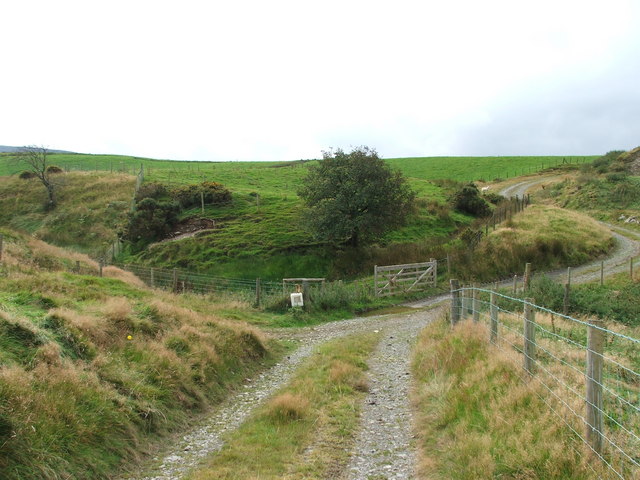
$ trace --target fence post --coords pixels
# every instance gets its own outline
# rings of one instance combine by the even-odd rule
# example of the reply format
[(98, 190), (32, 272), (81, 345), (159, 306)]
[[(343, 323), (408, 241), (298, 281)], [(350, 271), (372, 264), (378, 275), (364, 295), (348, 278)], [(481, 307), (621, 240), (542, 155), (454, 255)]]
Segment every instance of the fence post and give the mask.
[(261, 280), (260, 278), (256, 278), (256, 306), (259, 307), (261, 302)]
[(451, 327), (455, 326), (460, 320), (460, 298), (459, 283), (457, 279), (450, 279), (450, 286), (452, 298), (451, 305)]
[(604, 282), (604, 261), (601, 261), (600, 278), (600, 285), (603, 286)]
[(155, 288), (155, 277), (154, 268), (152, 267), (150, 267), (150, 284), (151, 288)]
[(304, 308), (305, 312), (310, 310), (310, 306), (309, 285), (308, 281), (303, 281), (302, 289), (303, 297)]
[(467, 316), (468, 310), (468, 303), (466, 285), (464, 284), (459, 285), (462, 289), (460, 294), (461, 296), (461, 314), (460, 316), (461, 320), (465, 320)]
[(379, 296), (378, 288), (378, 274), (377, 265), (374, 265), (374, 296), (377, 297)]
[(531, 263), (526, 263), (525, 266), (525, 271), (523, 281), (523, 289), (524, 291), (528, 291), (530, 287), (531, 266)]
[(0, 234), (0, 261), (2, 260), (3, 252), (3, 234)]
[(496, 303), (496, 296), (495, 292), (491, 292), (490, 297), (490, 341), (495, 344), (497, 340), (498, 330), (498, 311)]
[(569, 286), (571, 283), (571, 267), (568, 267), (567, 270), (567, 280), (566, 282)]
[(448, 253), (446, 257), (447, 271), (447, 277), (451, 278), (451, 274), (450, 257)]
[(535, 365), (535, 352), (536, 348), (535, 339), (535, 312), (531, 304), (533, 303), (533, 299), (529, 298), (526, 298), (524, 308), (524, 368), (530, 375), (534, 375)]
[(517, 292), (517, 279), (518, 277), (516, 273), (513, 278), (513, 294), (516, 294)]
[(431, 258), (430, 261), (432, 263), (433, 273), (433, 279), (434, 277), (433, 284), (434, 288), (437, 287), (437, 273), (438, 275), (437, 266), (437, 261), (435, 258)]
[(602, 320), (592, 320), (587, 333), (586, 402), (586, 435), (588, 443), (598, 455), (602, 453), (603, 445), (603, 417), (602, 413), (603, 407), (602, 380), (603, 361), (604, 331), (597, 327), (602, 327)]
[(475, 282), (472, 286), (473, 287), (472, 294), (472, 312), (473, 310), (472, 316), (474, 324), (479, 322), (479, 308), (478, 293)]
[(565, 283), (564, 286), (563, 308), (563, 314), (566, 315), (568, 314), (569, 306), (570, 285), (569, 283)]
[(176, 294), (178, 291), (178, 279), (177, 270), (175, 267), (173, 270), (173, 277), (172, 282), (173, 290)]

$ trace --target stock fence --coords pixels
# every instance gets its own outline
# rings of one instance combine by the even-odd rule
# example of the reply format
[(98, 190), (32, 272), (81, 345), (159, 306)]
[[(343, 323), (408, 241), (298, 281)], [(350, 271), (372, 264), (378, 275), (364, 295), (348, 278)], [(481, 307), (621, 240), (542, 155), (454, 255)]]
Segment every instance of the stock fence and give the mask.
[(579, 455), (589, 454), (600, 459), (604, 468), (593, 469), (598, 477), (603, 470), (605, 478), (626, 479), (640, 478), (640, 372), (640, 340), (626, 333), (625, 327), (606, 328), (601, 320), (584, 321), (535, 305), (531, 299), (522, 300), (481, 288), (458, 288), (456, 280), (452, 280), (451, 324), (455, 323), (470, 315), (475, 322), (486, 322), (489, 327), (489, 340), (500, 349), (515, 352), (523, 357), (523, 380), (537, 382), (543, 387), (538, 395), (548, 407), (573, 433), (583, 447), (574, 447)]

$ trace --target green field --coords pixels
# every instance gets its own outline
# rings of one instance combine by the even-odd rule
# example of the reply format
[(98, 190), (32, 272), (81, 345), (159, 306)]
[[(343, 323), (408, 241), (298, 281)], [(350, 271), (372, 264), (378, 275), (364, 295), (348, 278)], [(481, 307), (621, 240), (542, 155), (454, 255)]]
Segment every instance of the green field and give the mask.
[[(50, 163), (71, 171), (92, 171), (98, 176), (135, 175), (143, 168), (146, 182), (160, 182), (170, 186), (197, 183), (204, 180), (222, 183), (233, 192), (233, 203), (222, 207), (207, 206), (203, 215), (215, 220), (217, 229), (203, 236), (155, 245), (143, 252), (127, 256), (126, 261), (153, 264), (159, 267), (175, 267), (200, 270), (219, 275), (276, 279), (285, 276), (328, 276), (334, 270), (336, 254), (318, 243), (299, 221), (302, 205), (296, 192), (313, 161), (273, 162), (211, 162), (158, 160), (129, 156), (73, 154), (51, 154)], [(470, 223), (472, 218), (450, 210), (446, 205), (451, 185), (435, 182), (440, 179), (462, 181), (507, 178), (570, 162), (574, 164), (592, 160), (597, 157), (433, 157), (388, 159), (389, 164), (403, 172), (418, 196), (418, 207), (405, 226), (390, 232), (379, 241), (379, 246), (388, 249), (394, 245), (404, 245), (405, 252), (413, 244), (444, 241), (459, 228)], [(0, 156), (0, 175), (4, 175), (7, 188), (22, 188), (16, 175), (24, 169), (12, 160), (9, 154)], [(30, 233), (40, 232), (47, 226), (43, 239), (62, 245), (71, 245), (71, 240), (57, 241), (46, 218), (34, 211), (38, 208), (37, 202), (32, 207)], [(62, 212), (83, 203), (67, 197), (68, 205), (57, 208), (56, 231), (65, 232)], [(183, 217), (202, 214), (198, 208), (183, 212)], [(16, 225), (16, 219), (2, 218), (3, 225)], [(73, 244), (74, 247), (92, 254), (91, 248)], [(106, 241), (95, 247), (95, 252), (108, 246)], [(394, 255), (385, 254), (384, 261), (395, 261)], [(117, 228), (112, 220), (113, 239)], [(11, 217), (11, 209), (7, 209), (5, 216)], [(75, 225), (70, 225), (67, 231), (76, 230)], [(105, 203), (114, 200), (106, 197)]]

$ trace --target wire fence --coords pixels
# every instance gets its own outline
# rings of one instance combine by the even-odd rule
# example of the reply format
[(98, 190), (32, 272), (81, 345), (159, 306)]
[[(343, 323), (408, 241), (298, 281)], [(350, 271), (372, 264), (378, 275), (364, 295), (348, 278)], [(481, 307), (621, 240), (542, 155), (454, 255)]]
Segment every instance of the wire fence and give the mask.
[(490, 341), (499, 348), (520, 354), (523, 362), (523, 380), (537, 382), (541, 387), (540, 398), (548, 407), (573, 433), (578, 442), (576, 453), (600, 458), (602, 467), (592, 467), (598, 478), (640, 479), (640, 340), (631, 335), (623, 326), (606, 328), (601, 320), (584, 321), (535, 305), (531, 299), (523, 300), (482, 288), (458, 288), (455, 279), (452, 283), (451, 321), (453, 325), (466, 317), (488, 324)]

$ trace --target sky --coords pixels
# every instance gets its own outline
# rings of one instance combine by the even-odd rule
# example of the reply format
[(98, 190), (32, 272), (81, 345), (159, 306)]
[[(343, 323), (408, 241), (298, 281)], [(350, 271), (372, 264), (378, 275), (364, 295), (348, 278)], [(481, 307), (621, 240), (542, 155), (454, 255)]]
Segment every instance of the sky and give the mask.
[(501, 155), (587, 155), (640, 146), (640, 0), (421, 0), (386, 0), (153, 1), (23, 0), (0, 3), (0, 145), (37, 145), (80, 152), (124, 154), (157, 158), (205, 160), (294, 160), (320, 157), (324, 150), (366, 145), (376, 149), (382, 157)]

